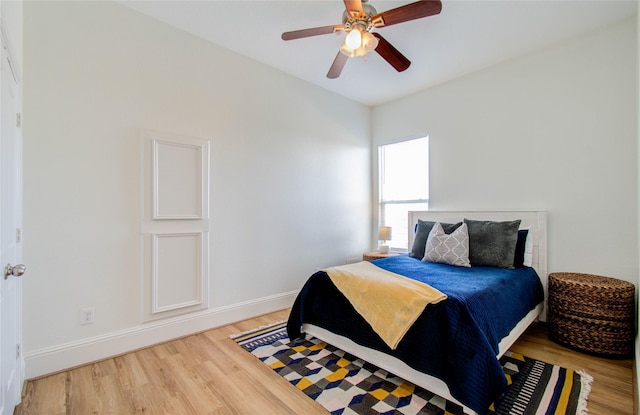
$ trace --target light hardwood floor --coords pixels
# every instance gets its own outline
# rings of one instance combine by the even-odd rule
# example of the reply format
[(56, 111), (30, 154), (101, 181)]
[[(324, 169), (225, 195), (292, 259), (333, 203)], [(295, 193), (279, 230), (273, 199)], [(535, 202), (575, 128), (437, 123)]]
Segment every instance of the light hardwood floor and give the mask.
[[(162, 344), (39, 379), (27, 382), (22, 403), (15, 411), (15, 415), (106, 414), (170, 414), (174, 415), (201, 414), (327, 414), (328, 412), (254, 357), (239, 347), (230, 339), (230, 335), (286, 319), (289, 311), (284, 310)], [(529, 329), (510, 349), (527, 356), (578, 370), (583, 369), (595, 378), (588, 406), (590, 415), (630, 415), (634, 414), (633, 403), (632, 360), (615, 360), (593, 357), (561, 347), (548, 339), (545, 327), (536, 325)]]

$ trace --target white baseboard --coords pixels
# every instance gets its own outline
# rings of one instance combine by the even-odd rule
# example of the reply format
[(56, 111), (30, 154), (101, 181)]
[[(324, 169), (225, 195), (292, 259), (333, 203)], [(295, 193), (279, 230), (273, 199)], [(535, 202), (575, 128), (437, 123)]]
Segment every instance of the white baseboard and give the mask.
[(163, 320), (150, 322), (131, 328), (25, 353), (26, 379), (32, 379), (121, 354), (195, 333), (222, 326), (257, 316), (291, 307), (298, 292), (294, 291), (218, 308), (205, 310)]

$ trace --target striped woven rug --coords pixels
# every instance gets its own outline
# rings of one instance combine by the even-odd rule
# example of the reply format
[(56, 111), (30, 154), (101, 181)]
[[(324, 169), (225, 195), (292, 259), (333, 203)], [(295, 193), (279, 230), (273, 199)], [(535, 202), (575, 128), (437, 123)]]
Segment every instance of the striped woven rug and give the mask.
[[(287, 336), (285, 321), (231, 337), (235, 342), (258, 358), (333, 414), (350, 414), (463, 415), (463, 410), (460, 406), (427, 391), (313, 337), (303, 340), (290, 341)], [(500, 360), (509, 384), (505, 392), (487, 411), (486, 415), (582, 415), (587, 413), (586, 405), (592, 379), (588, 374), (571, 370), (513, 353), (507, 352)]]

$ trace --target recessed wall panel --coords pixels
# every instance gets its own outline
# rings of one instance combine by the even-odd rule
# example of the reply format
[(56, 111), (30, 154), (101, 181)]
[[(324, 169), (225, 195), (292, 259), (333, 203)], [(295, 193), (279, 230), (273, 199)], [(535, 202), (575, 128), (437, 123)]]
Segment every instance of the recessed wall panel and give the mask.
[(153, 203), (153, 219), (203, 219), (207, 203), (207, 165), (208, 157), (206, 143), (188, 144), (190, 143), (153, 139), (153, 174), (152, 193)]
[(202, 233), (180, 233), (176, 234), (154, 234), (152, 240), (152, 289), (153, 293), (152, 312), (156, 313), (194, 306), (202, 303), (202, 287), (203, 277), (201, 256), (202, 250)]
[(209, 307), (209, 230), (210, 205), (209, 200), (210, 140), (145, 130), (142, 139), (143, 205), (140, 230), (142, 238), (144, 253), (142, 273), (144, 286), (142, 317), (144, 321), (163, 319), (200, 311)]

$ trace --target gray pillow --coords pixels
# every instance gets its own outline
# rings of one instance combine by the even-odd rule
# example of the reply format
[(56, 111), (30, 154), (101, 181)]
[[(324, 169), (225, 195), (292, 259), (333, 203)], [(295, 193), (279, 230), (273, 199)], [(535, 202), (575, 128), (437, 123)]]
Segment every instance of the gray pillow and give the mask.
[(469, 251), (468, 245), (469, 241), (467, 227), (464, 223), (450, 234), (445, 234), (441, 224), (436, 223), (428, 237), (425, 251), (425, 255), (422, 261), (427, 262), (431, 262), (442, 263), (456, 266), (471, 267), (468, 257)]
[(502, 222), (469, 220), (465, 218), (464, 221), (467, 224), (469, 236), (469, 259), (472, 266), (488, 266), (504, 268), (513, 268), (518, 232), (521, 220), (508, 221)]
[[(433, 227), (436, 222), (430, 221), (425, 221), (418, 219), (418, 223), (416, 224), (414, 241), (409, 256), (412, 257), (422, 259), (424, 256), (427, 239)], [(455, 230), (462, 225), (462, 221), (454, 224), (446, 223), (440, 223), (446, 234), (450, 234)]]

